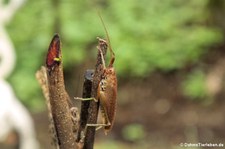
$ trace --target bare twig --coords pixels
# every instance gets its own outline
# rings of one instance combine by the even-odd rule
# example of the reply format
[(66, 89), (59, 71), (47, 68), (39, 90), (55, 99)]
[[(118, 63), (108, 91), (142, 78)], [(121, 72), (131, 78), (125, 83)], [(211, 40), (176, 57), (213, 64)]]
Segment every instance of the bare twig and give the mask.
[[(79, 124), (80, 124), (77, 136), (77, 140), (76, 141), (81, 145), (79, 146), (83, 146), (83, 142), (80, 142), (80, 140), (83, 136), (82, 137), (82, 132), (83, 132), (87, 123), (88, 117), (89, 113), (88, 115), (88, 110), (90, 105), (90, 101), (88, 100), (86, 101), (82, 101), (81, 106), (80, 118), (80, 122)], [(93, 79), (94, 70), (92, 70), (88, 69), (88, 71), (87, 69), (84, 76), (83, 93), (82, 97), (85, 98), (90, 98), (91, 96), (92, 83)]]
[(51, 111), (56, 131), (57, 138), (59, 146), (60, 149), (76, 149), (74, 130), (74, 125), (71, 119), (71, 116), (69, 104), (71, 103), (68, 95), (65, 89), (64, 83), (63, 70), (62, 62), (61, 57), (61, 50), (60, 39), (58, 35), (55, 35), (53, 38), (48, 51), (46, 62), (48, 86), (49, 94), (49, 98), (51, 106)]
[(49, 92), (47, 78), (46, 69), (43, 65), (41, 68), (41, 69), (36, 72), (36, 78), (38, 81), (41, 87), (45, 98), (46, 98), (47, 102), (49, 101)]
[[(97, 98), (97, 91), (98, 85), (99, 83), (103, 72), (102, 71), (102, 61), (100, 51), (98, 50), (96, 66), (95, 67), (95, 72), (93, 78), (92, 88), (91, 93), (91, 97)], [(88, 115), (88, 119), (85, 125), (88, 123), (89, 124), (95, 124), (97, 123), (97, 119), (99, 107), (99, 102), (96, 103), (95, 101), (89, 101)], [(95, 127), (88, 127), (87, 130), (87, 134), (86, 132), (85, 137), (83, 149), (93, 149), (95, 134)], [(98, 38), (99, 43), (97, 47), (99, 49), (102, 51), (104, 57), (105, 57), (107, 50), (107, 46), (108, 46), (106, 41), (102, 39)]]
[(46, 67), (42, 66), (41, 69), (36, 72), (36, 78), (38, 81), (42, 89), (44, 97), (45, 97), (46, 101), (46, 103), (48, 111), (48, 116), (50, 123), (49, 127), (52, 140), (52, 143), (56, 149), (59, 149), (58, 140), (55, 127), (54, 124), (53, 117), (51, 112), (52, 110), (51, 111), (51, 106), (49, 96), (49, 90), (47, 76)]
[[(77, 137), (78, 143), (76, 147), (75, 140), (75, 133), (77, 130), (77, 126), (74, 131), (74, 122), (78, 123), (78, 118), (72, 118), (70, 109), (75, 109), (71, 112), (77, 115), (77, 108), (71, 108), (71, 103), (68, 95), (65, 89), (64, 83), (62, 62), (61, 55), (61, 48), (59, 36), (55, 35), (53, 38), (48, 51), (46, 62), (46, 67), (42, 67), (42, 69), (37, 72), (36, 76), (41, 86), (46, 99), (48, 104), (48, 108), (51, 112), (50, 117), (54, 124), (56, 135), (56, 142), (60, 149), (73, 149), (78, 148), (89, 149), (93, 149), (95, 133), (95, 127), (88, 127), (85, 136), (84, 142), (79, 142), (82, 136), (82, 132), (84, 131), (86, 124), (97, 124), (97, 119), (99, 107), (99, 102), (97, 103), (93, 101), (86, 101), (82, 102), (81, 111), (81, 118), (80, 125)], [(102, 75), (102, 60), (100, 51), (102, 51), (104, 58), (107, 51), (107, 43), (105, 40), (98, 38), (99, 43), (97, 47), (98, 51), (96, 66), (94, 76), (93, 74), (94, 70), (87, 70), (85, 77), (83, 96), (83, 98), (93, 97), (97, 99), (97, 91), (98, 85)]]

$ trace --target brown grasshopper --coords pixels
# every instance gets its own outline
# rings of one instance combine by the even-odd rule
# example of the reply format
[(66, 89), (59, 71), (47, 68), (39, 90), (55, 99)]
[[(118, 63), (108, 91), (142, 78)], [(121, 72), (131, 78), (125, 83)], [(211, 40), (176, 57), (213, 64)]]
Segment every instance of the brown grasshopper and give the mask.
[[(104, 57), (103, 59), (103, 54), (100, 48), (97, 49), (100, 51), (102, 63), (103, 65), (103, 73), (100, 81), (98, 85), (97, 94), (97, 99), (93, 98), (88, 98), (84, 99), (84, 98), (75, 97), (75, 99), (86, 100), (93, 100), (97, 102), (99, 101), (100, 103), (100, 107), (102, 115), (103, 121), (103, 123), (101, 124), (87, 124), (85, 129), (84, 132), (85, 134), (86, 132), (87, 127), (97, 127), (97, 129), (101, 129), (99, 128), (104, 127), (104, 131), (106, 135), (110, 130), (111, 130), (114, 123), (115, 116), (116, 112), (117, 96), (117, 79), (115, 70), (113, 66), (115, 59), (115, 55), (111, 47), (109, 36), (106, 28), (102, 18), (100, 14), (99, 15), (99, 16), (103, 25), (104, 29), (106, 33), (107, 39), (109, 45), (110, 55), (110, 61), (108, 67), (106, 67)], [(102, 40), (103, 39), (97, 38), (100, 40)]]

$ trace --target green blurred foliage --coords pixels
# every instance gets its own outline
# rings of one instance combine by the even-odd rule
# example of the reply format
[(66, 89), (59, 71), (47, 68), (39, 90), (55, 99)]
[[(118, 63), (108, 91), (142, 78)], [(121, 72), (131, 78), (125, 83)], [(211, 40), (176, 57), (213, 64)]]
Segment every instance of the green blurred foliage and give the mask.
[(141, 140), (144, 139), (145, 135), (146, 136), (144, 129), (144, 128), (141, 124), (133, 123), (135, 124), (130, 124), (125, 127), (122, 132), (123, 134), (123, 136), (126, 140), (136, 142)]
[(152, 1), (145, 0), (141, 1), (132, 1), (134, 2), (126, 1), (114, 2), (112, 1), (108, 11), (109, 15), (111, 15), (106, 22), (110, 22), (111, 36), (114, 41), (116, 48), (116, 53), (118, 58), (116, 67), (119, 73), (130, 72), (131, 75), (146, 76), (153, 70), (158, 69), (165, 71), (181, 68), (188, 63), (195, 63), (203, 53), (206, 52), (208, 46), (212, 45), (212, 44), (221, 40), (221, 35), (218, 30), (206, 26), (207, 14), (206, 7), (207, 1), (203, 0), (195, 1), (196, 0), (184, 1), (174, 0)]
[(96, 52), (97, 36), (105, 37), (105, 32), (95, 9), (100, 10), (102, 15), (110, 36), (112, 46), (116, 54), (116, 62), (115, 66), (119, 76), (123, 77), (132, 76), (146, 77), (153, 71), (157, 69), (168, 71), (181, 68), (188, 63), (195, 63), (203, 53), (207, 52), (207, 47), (219, 42), (222, 38), (222, 34), (215, 28), (206, 25), (208, 14), (206, 5), (208, 1), (204, 0), (191, 0), (187, 1), (173, 0), (164, 0), (160, 1), (154, 0), (142, 0), (140, 1), (134, 0), (112, 1), (114, 0), (78, 1), (75, 2), (71, 0), (58, 1), (34, 0), (29, 0), (26, 4), (17, 14), (12, 22), (7, 28), (14, 43), (17, 51), (17, 66), (10, 80), (14, 85), (17, 95), (30, 107), (38, 110), (43, 107), (43, 100), (41, 100), (41, 91), (34, 74), (44, 62), (47, 49), (51, 39), (57, 28), (62, 38), (63, 54), (63, 58), (65, 69), (69, 69), (73, 65), (82, 63), (88, 58), (96, 56), (94, 52)]
[(186, 80), (182, 82), (183, 93), (190, 99), (195, 100), (200, 100), (207, 101), (204, 99), (210, 99), (208, 93), (207, 95), (206, 82), (206, 78), (205, 74), (201, 71), (200, 70), (196, 70), (194, 71), (188, 75)]

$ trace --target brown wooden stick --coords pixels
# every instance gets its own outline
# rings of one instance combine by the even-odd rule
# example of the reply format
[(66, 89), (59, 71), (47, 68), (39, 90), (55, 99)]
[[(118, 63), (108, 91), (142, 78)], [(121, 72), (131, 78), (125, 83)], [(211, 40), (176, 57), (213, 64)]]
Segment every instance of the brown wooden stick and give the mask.
[[(95, 73), (94, 73), (92, 86), (91, 97), (97, 98), (97, 91), (98, 85), (99, 83), (103, 72), (102, 71), (102, 61), (100, 51), (98, 50), (96, 66), (95, 67)], [(96, 124), (97, 122), (98, 113), (99, 107), (99, 102), (96, 103), (95, 101), (89, 101), (90, 103), (88, 110), (88, 119), (87, 123), (90, 124)], [(95, 136), (95, 127), (88, 127), (87, 129), (87, 133), (83, 135), (85, 135), (85, 137), (83, 149), (93, 149), (94, 142)], [(98, 38), (98, 42), (99, 42), (97, 47), (99, 50), (100, 48), (102, 52), (104, 57), (104, 59), (107, 51), (107, 48), (108, 46), (106, 41), (100, 38)]]
[(54, 126), (54, 123), (51, 111), (51, 106), (49, 96), (49, 91), (48, 82), (47, 78), (46, 67), (42, 66), (41, 69), (36, 72), (36, 78), (38, 81), (42, 89), (44, 97), (45, 97), (47, 107), (48, 111), (48, 116), (50, 124), (49, 126), (50, 130), (51, 137), (52, 139), (52, 143), (56, 149), (59, 149), (58, 140), (56, 133), (56, 130)]
[(76, 147), (75, 140), (75, 136), (73, 132), (73, 124), (71, 119), (70, 106), (69, 108), (70, 101), (69, 97), (65, 89), (64, 82), (63, 69), (61, 55), (61, 46), (60, 39), (58, 35), (55, 35), (52, 40), (51, 44), (50, 44), (46, 60), (47, 75), (49, 91), (49, 96), (54, 123), (56, 130), (59, 145), (60, 149), (75, 149)]
[[(78, 132), (77, 136), (77, 140), (76, 140), (80, 145), (81, 146), (83, 146), (83, 142), (81, 142), (81, 140), (83, 136), (82, 135), (84, 134), (82, 134), (86, 126), (89, 114), (88, 111), (90, 104), (90, 100), (86, 100), (88, 101), (82, 101), (81, 103), (80, 120)], [(93, 79), (94, 70), (90, 69), (89, 69), (87, 70), (86, 71), (84, 76), (83, 93), (82, 98), (90, 98), (91, 96), (92, 83)], [(80, 147), (82, 148), (84, 147)]]

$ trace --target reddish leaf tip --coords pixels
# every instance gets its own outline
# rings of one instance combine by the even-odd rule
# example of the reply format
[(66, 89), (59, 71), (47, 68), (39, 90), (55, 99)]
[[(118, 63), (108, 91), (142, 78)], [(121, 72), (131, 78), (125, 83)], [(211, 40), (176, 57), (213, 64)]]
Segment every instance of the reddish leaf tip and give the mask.
[(53, 37), (53, 38), (49, 46), (49, 47), (46, 60), (46, 64), (48, 68), (52, 68), (54, 65), (59, 63), (60, 62), (55, 60), (55, 59), (59, 59), (60, 55), (60, 38), (58, 34), (55, 34)]
[(53, 39), (58, 40), (60, 40), (60, 37), (58, 33), (54, 33), (56, 34), (53, 36)]

